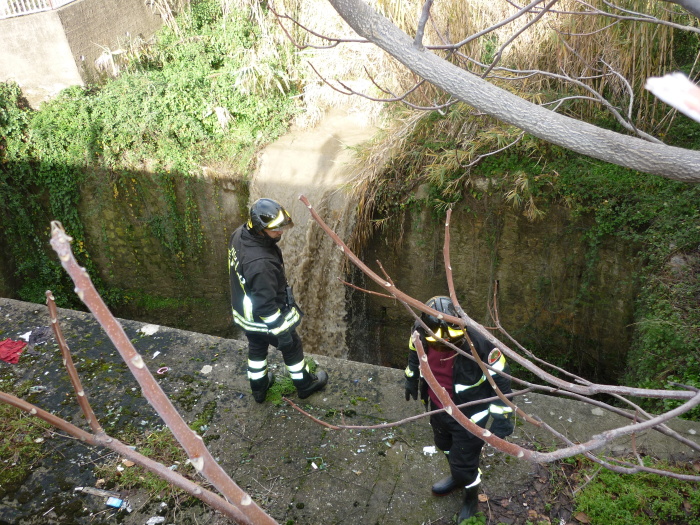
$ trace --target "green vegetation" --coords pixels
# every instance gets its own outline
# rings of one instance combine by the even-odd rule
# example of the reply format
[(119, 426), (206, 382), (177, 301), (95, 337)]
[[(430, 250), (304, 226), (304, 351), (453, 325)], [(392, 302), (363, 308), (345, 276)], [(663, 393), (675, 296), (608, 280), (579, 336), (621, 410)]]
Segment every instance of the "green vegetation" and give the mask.
[(0, 499), (9, 493), (13, 493), (19, 488), (30, 473), (35, 464), (48, 453), (44, 448), (44, 435), (50, 425), (41, 420), (5, 403), (0, 403)]
[[(290, 376), (286, 374), (284, 375), (276, 375), (274, 384), (269, 389), (266, 396), (266, 401), (274, 404), (278, 406), (285, 404), (284, 397), (290, 396), (296, 394), (296, 389)], [(306, 362), (309, 369), (312, 373), (315, 371), (318, 365), (311, 357), (306, 357)]]
[[(618, 474), (605, 469), (598, 471), (598, 465), (587, 462), (577, 475), (581, 483), (592, 476), (592, 481), (586, 484), (576, 496), (576, 510), (573, 517), (580, 516), (579, 521), (593, 525), (652, 525), (660, 523), (672, 525), (700, 525), (700, 489), (697, 485), (676, 479), (649, 474)], [(655, 463), (645, 457), (645, 465), (665, 469), (679, 474), (696, 475), (695, 471), (687, 465), (681, 466)]]
[[(125, 490), (139, 488), (147, 491), (150, 497), (166, 500), (171, 498), (180, 502), (190, 497), (183, 491), (173, 486), (167, 481), (114, 453), (110, 460), (106, 461), (95, 467), (95, 475), (105, 481), (105, 487), (112, 489), (116, 487)], [(186, 454), (174, 437), (169, 429), (164, 427), (153, 431), (141, 432), (136, 431), (129, 435), (120, 436), (120, 440), (134, 447), (139, 453), (172, 469), (189, 479), (194, 480), (196, 476), (196, 472), (193, 466), (188, 462)]]
[[(81, 307), (71, 284), (48, 245), (50, 220), (59, 220), (74, 239), (73, 248), (79, 263), (86, 267), (108, 304), (117, 304), (124, 299), (123, 291), (108, 288), (96, 276), (85, 229), (87, 219), (81, 215), (81, 188), (89, 187), (103, 201), (129, 196), (137, 202), (148, 197), (162, 202), (163, 212), (152, 211), (142, 218), (173, 259), (180, 261), (201, 251), (203, 240), (196, 197), (196, 177), (205, 165), (244, 178), (259, 147), (283, 133), (294, 109), (291, 96), (294, 92), (286, 71), (292, 58), (287, 45), (262, 36), (262, 29), (242, 12), (224, 10), (216, 0), (198, 0), (158, 34), (155, 43), (120, 56), (121, 75), (101, 86), (72, 87), (36, 111), (24, 105), (18, 85), (11, 83), (0, 84), (0, 197), (4, 203), (0, 218), (4, 245), (11, 255), (20, 299), (42, 304), (44, 291), (51, 288), (60, 306)], [(111, 218), (104, 228), (130, 228), (127, 214)]]
[(470, 518), (461, 521), (458, 525), (486, 525), (487, 521), (485, 515), (481, 513), (478, 513)]

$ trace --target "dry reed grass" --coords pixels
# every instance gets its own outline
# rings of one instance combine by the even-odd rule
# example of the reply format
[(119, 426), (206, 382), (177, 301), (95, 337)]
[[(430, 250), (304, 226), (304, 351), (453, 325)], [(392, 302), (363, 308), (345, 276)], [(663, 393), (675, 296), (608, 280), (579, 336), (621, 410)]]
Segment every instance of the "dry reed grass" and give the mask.
[[(644, 94), (643, 83), (647, 77), (665, 73), (671, 62), (672, 29), (667, 26), (627, 21), (614, 22), (606, 17), (571, 13), (585, 8), (575, 0), (561, 0), (550, 13), (505, 48), (499, 65), (510, 69), (567, 72), (572, 76), (595, 77), (611, 69), (620, 74), (586, 80), (590, 85), (614, 98), (624, 99), (628, 96), (622, 77), (629, 79), (639, 100), (636, 117), (643, 120), (648, 117), (653, 98)], [(369, 76), (395, 94), (401, 94), (415, 84), (415, 76), (372, 44), (348, 43), (329, 49), (306, 49), (296, 51), (293, 56), (295, 78), (290, 78), (301, 90), (300, 102), (304, 109), (297, 125), (313, 126), (326, 110), (341, 105), (377, 118), (381, 109), (374, 103), (358, 96), (348, 97), (328, 87), (309, 66), (330, 82), (338, 80), (372, 97), (385, 97), (372, 83)], [(434, 3), (431, 13), (433, 22), (427, 25), (424, 42), (430, 46), (458, 42), (518, 12), (510, 3), (487, 0), (446, 0)], [(280, 0), (274, 4), (279, 12), (287, 14), (315, 32), (333, 38), (358, 38), (325, 0)], [(461, 51), (478, 62), (487, 63), (499, 48), (537, 13), (530, 13), (469, 43)], [(371, 3), (410, 35), (414, 34), (422, 2), (417, 0), (375, 0)], [(279, 42), (286, 38), (272, 14), (264, 11), (256, 0), (221, 0), (224, 13), (234, 8), (247, 10), (263, 29), (264, 39)], [(581, 90), (541, 75), (509, 83), (509, 88), (528, 98), (541, 94), (568, 93), (581, 94)], [(677, 11), (660, 2), (645, 0), (625, 0), (623, 6), (669, 21)], [(285, 25), (299, 43), (317, 45), (329, 44), (287, 21)], [(441, 99), (443, 95), (428, 86), (409, 99), (418, 104)], [(590, 118), (598, 109), (588, 104), (579, 104), (569, 109), (579, 118)], [(479, 75), (484, 70), (473, 63), (461, 64)], [(265, 62), (263, 50), (275, 47), (260, 43), (260, 62)], [(591, 4), (602, 10), (605, 6), (602, 0), (596, 0)], [(493, 80), (504, 85), (505, 80)]]
[[(520, 131), (483, 117), (464, 105), (447, 113), (448, 118), (431, 119), (424, 113), (406, 109), (386, 111), (386, 106), (358, 96), (349, 97), (328, 87), (309, 66), (330, 82), (338, 80), (358, 91), (377, 98), (386, 97), (369, 78), (395, 94), (402, 94), (416, 83), (414, 75), (372, 44), (348, 43), (328, 49), (303, 49), (293, 53), (295, 78), (289, 80), (299, 86), (301, 111), (296, 123), (300, 127), (314, 126), (327, 110), (340, 106), (365, 115), (368, 121), (385, 129), (358, 156), (351, 188), (360, 201), (357, 228), (352, 244), (357, 250), (380, 223), (372, 222), (375, 210), (381, 204), (384, 175), (389, 166), (401, 165), (402, 176), (413, 180), (415, 185), (427, 182), (441, 188), (447, 198), (462, 191), (469, 182), (469, 164), (480, 155), (514, 141)], [(627, 20), (619, 21), (583, 12), (592, 10), (575, 0), (561, 0), (554, 9), (504, 48), (492, 82), (536, 103), (585, 94), (582, 88), (545, 75), (520, 76), (512, 70), (541, 71), (586, 78), (585, 82), (623, 109), (630, 102), (629, 83), (635, 101), (633, 118), (641, 129), (652, 131), (657, 101), (642, 89), (646, 78), (663, 74), (672, 66), (673, 30), (668, 26)], [(432, 4), (432, 20), (425, 28), (424, 45), (440, 45), (459, 42), (517, 12), (511, 3), (488, 0), (442, 0)], [(358, 38), (325, 0), (278, 0), (275, 9), (292, 17), (318, 34), (339, 38)], [(470, 59), (449, 57), (476, 74), (482, 74), (497, 51), (538, 13), (533, 11), (465, 45), (460, 51)], [(368, 0), (374, 7), (411, 35), (415, 32), (423, 0)], [(624, 8), (680, 23), (697, 25), (697, 21), (680, 13), (680, 8), (652, 0), (623, 0)], [(263, 14), (255, 0), (221, 0), (246, 8), (264, 25), (270, 38), (285, 38), (270, 14)], [(418, 160), (405, 150), (430, 137), (438, 137), (454, 146), (449, 149)], [(600, 105), (587, 101), (573, 101), (559, 109), (574, 117), (589, 120), (602, 113)], [(446, 96), (431, 86), (427, 86), (408, 97), (411, 102), (420, 105), (445, 102)], [(286, 22), (288, 29), (299, 43), (322, 45), (328, 43)], [(515, 193), (509, 193), (511, 202), (518, 203), (518, 176), (513, 174)], [(589, 4), (597, 9), (611, 11), (602, 0), (595, 0)], [(538, 217), (534, 203), (529, 203), (528, 216)], [(434, 51), (447, 57), (446, 51)], [(383, 121), (383, 112), (391, 116)]]

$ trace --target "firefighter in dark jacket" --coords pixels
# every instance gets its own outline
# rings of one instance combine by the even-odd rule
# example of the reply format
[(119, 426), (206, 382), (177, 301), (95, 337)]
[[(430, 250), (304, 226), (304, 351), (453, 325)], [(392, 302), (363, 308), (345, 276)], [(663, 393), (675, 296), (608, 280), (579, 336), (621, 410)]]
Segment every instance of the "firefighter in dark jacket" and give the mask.
[[(444, 496), (462, 487), (465, 489), (464, 502), (458, 516), (457, 524), (476, 514), (478, 505), (478, 493), (481, 477), (479, 466), (480, 455), (484, 441), (470, 433), (446, 412), (442, 411), (430, 416), (436, 447), (446, 454), (449, 464), (451, 475), (431, 486), (435, 496)], [(430, 369), (439, 383), (447, 392), (456, 405), (497, 396), (477, 363), (453, 350), (428, 333), (417, 321), (413, 328), (418, 333), (427, 356)], [(495, 435), (504, 438), (513, 432), (512, 409), (499, 399), (466, 407), (459, 409), (474, 423), (485, 429), (489, 418), (493, 420), (489, 430)], [(409, 344), (408, 366), (405, 370), (405, 399), (418, 399), (419, 385), (421, 398), (432, 410), (443, 408), (440, 401), (421, 376), (417, 352), (411, 338)], [(450, 342), (471, 356), (471, 351), (463, 328), (446, 323), (443, 319), (423, 313), (421, 319), (437, 337)], [(492, 345), (479, 333), (467, 328), (466, 332), (482, 361), (497, 370), (509, 373), (509, 368), (502, 353)], [(456, 317), (456, 311), (449, 297), (437, 296), (427, 301), (426, 305), (442, 313)], [(511, 393), (510, 380), (492, 371), (488, 371), (503, 394)]]
[(300, 398), (306, 398), (326, 385), (328, 378), (326, 372), (311, 373), (305, 361), (301, 340), (296, 331), (302, 314), (294, 299), (286, 278), (282, 254), (277, 244), (285, 230), (294, 225), (288, 212), (278, 202), (262, 197), (251, 206), (248, 222), (235, 230), (230, 239), (228, 254), (232, 310), (234, 323), (244, 330), (249, 343), (248, 358), (248, 376), (255, 402), (263, 403), (268, 390), (274, 381), (274, 375), (268, 371), (267, 361), (269, 345), (278, 347)]

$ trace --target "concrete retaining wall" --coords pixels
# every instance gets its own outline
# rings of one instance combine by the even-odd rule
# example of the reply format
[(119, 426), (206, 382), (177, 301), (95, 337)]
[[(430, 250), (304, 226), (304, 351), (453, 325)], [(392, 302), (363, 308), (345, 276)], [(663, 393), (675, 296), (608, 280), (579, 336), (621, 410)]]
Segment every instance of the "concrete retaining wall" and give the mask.
[(37, 107), (41, 102), (50, 98), (66, 87), (83, 84), (78, 68), (72, 57), (71, 49), (57, 11), (49, 11), (0, 21), (0, 41), (4, 51), (0, 56), (0, 81), (14, 81), (20, 85), (25, 96), (33, 107)]
[(95, 80), (97, 76), (95, 61), (106, 50), (113, 51), (126, 46), (136, 38), (148, 39), (162, 26), (162, 20), (157, 11), (140, 0), (79, 0), (58, 10), (0, 20), (0, 43), (4, 51), (0, 55), (0, 82), (15, 81), (20, 85), (29, 103), (34, 107), (51, 98), (63, 89)]

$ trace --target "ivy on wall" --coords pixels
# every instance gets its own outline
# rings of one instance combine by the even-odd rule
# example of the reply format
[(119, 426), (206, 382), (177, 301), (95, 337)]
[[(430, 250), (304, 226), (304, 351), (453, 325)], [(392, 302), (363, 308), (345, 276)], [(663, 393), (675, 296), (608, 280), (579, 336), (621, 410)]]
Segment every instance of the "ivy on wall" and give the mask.
[[(0, 241), (14, 271), (17, 298), (42, 304), (45, 290), (52, 289), (60, 306), (80, 307), (68, 279), (49, 246), (49, 225), (51, 220), (59, 220), (74, 239), (73, 249), (79, 262), (87, 268), (109, 305), (123, 300), (122, 290), (110, 289), (99, 281), (86, 241), (84, 218), (79, 215), (81, 193), (85, 188), (117, 198), (144, 199), (140, 192), (148, 186), (151, 200), (160, 200), (163, 205), (143, 218), (154, 236), (174, 259), (180, 261), (202, 249), (204, 238), (198, 210), (196, 177), (205, 165), (240, 178), (245, 178), (259, 148), (285, 131), (293, 110), (294, 89), (286, 72), (291, 54), (284, 44), (266, 42), (259, 29), (243, 12), (223, 12), (220, 3), (213, 0), (200, 0), (180, 15), (174, 25), (162, 29), (153, 44), (136, 49), (121, 57), (122, 75), (99, 86), (71, 87), (36, 111), (26, 106), (16, 83), (0, 83), (0, 197), (2, 201)], [(116, 228), (119, 224), (107, 224), (103, 228)]]

